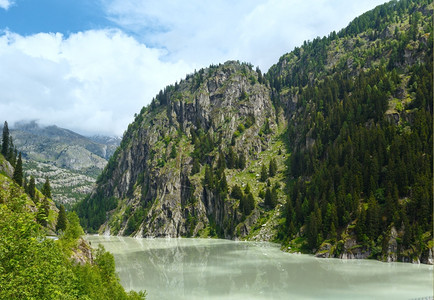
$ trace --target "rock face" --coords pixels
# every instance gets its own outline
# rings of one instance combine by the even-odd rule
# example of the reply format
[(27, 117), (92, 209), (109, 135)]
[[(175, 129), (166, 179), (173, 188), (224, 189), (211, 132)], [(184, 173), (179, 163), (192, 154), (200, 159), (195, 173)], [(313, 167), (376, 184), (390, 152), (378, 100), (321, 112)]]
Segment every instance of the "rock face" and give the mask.
[(88, 242), (82, 238), (79, 238), (77, 242), (77, 246), (72, 249), (71, 257), (70, 257), (72, 261), (76, 264), (85, 265), (86, 263), (93, 264), (94, 260), (93, 259), (92, 249)]
[[(228, 184), (225, 195), (221, 195), (214, 184), (204, 184), (206, 165), (216, 170), (219, 156), (227, 163), (229, 148), (238, 157), (244, 157), (247, 162), (258, 160), (258, 153), (267, 149), (271, 138), (270, 128), (276, 128), (276, 116), (271, 101), (269, 87), (258, 82), (258, 73), (252, 70), (250, 65), (233, 62), (228, 62), (220, 66), (208, 68), (189, 76), (184, 80), (160, 93), (149, 108), (145, 108), (130, 126), (123, 139), (120, 149), (102, 175), (98, 188), (91, 197), (117, 198), (118, 202), (117, 208), (109, 213), (109, 218), (99, 230), (106, 233), (153, 237), (197, 236), (202, 229), (211, 226), (221, 237), (232, 238), (249, 234), (249, 229), (259, 216), (259, 213), (251, 213), (245, 224), (240, 224), (245, 218), (239, 208), (239, 201), (230, 198), (227, 194), (234, 182), (239, 182), (241, 186), (245, 186), (247, 181), (235, 181), (240, 172), (246, 172), (247, 166), (223, 172)], [(199, 169), (193, 174), (192, 169), (195, 162), (199, 164)], [(214, 178), (214, 182), (219, 182), (222, 178)], [(256, 197), (255, 203), (263, 200)], [(268, 128), (264, 131), (266, 122)]]
[(2, 156), (0, 156), (0, 172), (1, 172), (8, 176), (8, 177), (12, 177), (14, 172), (14, 169), (10, 163)]

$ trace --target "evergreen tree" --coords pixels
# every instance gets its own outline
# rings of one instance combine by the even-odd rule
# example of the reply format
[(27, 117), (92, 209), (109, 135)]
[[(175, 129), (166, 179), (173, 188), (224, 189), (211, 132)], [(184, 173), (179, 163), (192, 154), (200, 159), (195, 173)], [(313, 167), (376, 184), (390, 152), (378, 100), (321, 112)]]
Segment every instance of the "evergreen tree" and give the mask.
[(240, 209), (243, 213), (246, 216), (250, 215), (251, 212), (254, 208), (254, 197), (252, 193), (250, 191), (249, 193), (243, 196), (240, 201)]
[(277, 191), (279, 187), (277, 183), (272, 189), (271, 192), (270, 203), (268, 205), (272, 208), (274, 208), (277, 204), (278, 197), (278, 193)]
[(22, 158), (21, 153), (20, 151), (18, 158), (14, 171), (13, 176), (13, 180), (20, 186), (24, 185), (23, 184), (23, 179), (22, 162)]
[(276, 175), (277, 169), (277, 164), (275, 158), (273, 158), (270, 160), (269, 167), (269, 175), (270, 177), (274, 177)]
[(245, 215), (249, 215), (254, 208), (255, 204), (254, 201), (254, 197), (252, 193), (250, 192), (246, 197), (246, 204)]
[(232, 198), (240, 200), (243, 196), (243, 193), (240, 187), (237, 184), (232, 188), (231, 195)]
[(194, 158), (193, 160), (193, 164), (191, 172), (191, 175), (193, 175), (199, 172), (200, 170), (200, 164), (198, 159)]
[(170, 154), (170, 158), (174, 159), (175, 158), (176, 158), (177, 153), (176, 149), (176, 145), (174, 144), (173, 143)]
[(244, 194), (246, 195), (250, 193), (251, 193), (251, 188), (249, 184), (247, 184), (244, 190)]
[(226, 167), (226, 162), (224, 154), (221, 152), (220, 151), (217, 162), (217, 167), (218, 173), (221, 173)]
[(238, 157), (237, 165), (238, 169), (243, 170), (245, 169), (246, 165), (246, 158), (243, 152), (242, 151)]
[(35, 200), (35, 178), (32, 176), (31, 175), (28, 186), (28, 190), (27, 192), (31, 199), (34, 200)]
[(13, 167), (15, 167), (17, 156), (17, 151), (15, 147), (14, 148), (13, 140), (12, 136), (9, 136), (9, 149), (8, 149), (6, 157), (9, 162), (10, 162)]
[(260, 176), (260, 180), (261, 182), (265, 182), (268, 178), (267, 170), (265, 166), (266, 165), (262, 165)]
[(15, 167), (17, 162), (18, 156), (18, 152), (15, 146), (13, 149), (12, 159), (11, 164)]
[(46, 180), (41, 190), (42, 194), (46, 197), (51, 199), (52, 198), (51, 193), (51, 189), (49, 179), (50, 178), (46, 177)]
[(264, 204), (269, 207), (271, 207), (272, 199), (272, 193), (270, 188), (267, 188), (265, 194)]
[(205, 186), (210, 187), (208, 188), (213, 188), (214, 186), (214, 178), (212, 168), (207, 164), (205, 167), (205, 175), (204, 180)]
[(56, 226), (56, 230), (57, 232), (62, 231), (64, 232), (66, 228), (67, 224), (67, 221), (65, 208), (61, 203), (59, 210), (59, 212)]
[(23, 183), (22, 185), (25, 192), (27, 193), (28, 187), (27, 179), (25, 174), (23, 174)]
[(236, 167), (238, 162), (238, 158), (232, 147), (231, 148), (230, 146), (229, 151), (227, 158), (227, 167), (230, 169), (232, 169)]
[(368, 208), (366, 213), (367, 233), (369, 237), (373, 240), (377, 239), (380, 222), (380, 214), (378, 205), (377, 201), (373, 195), (374, 194), (371, 194), (368, 200)]
[(219, 182), (218, 191), (221, 198), (226, 198), (226, 196), (228, 192), (228, 186), (225, 174), (223, 171), (221, 178)]
[(1, 152), (6, 159), (8, 157), (9, 149), (9, 133), (8, 124), (6, 120), (4, 123), (3, 131), (2, 144), (2, 148)]
[(318, 225), (315, 212), (312, 212), (309, 217), (308, 219), (307, 228), (307, 236), (308, 244), (311, 249), (317, 248), (318, 244)]
[(260, 71), (259, 67), (260, 66), (256, 67), (256, 71), (258, 75), (258, 82), (262, 84), (263, 82), (263, 76), (261, 70)]
[(48, 223), (49, 207), (49, 203), (47, 197), (44, 197), (38, 208), (38, 211), (36, 215), (36, 219), (39, 224), (45, 227), (46, 227)]

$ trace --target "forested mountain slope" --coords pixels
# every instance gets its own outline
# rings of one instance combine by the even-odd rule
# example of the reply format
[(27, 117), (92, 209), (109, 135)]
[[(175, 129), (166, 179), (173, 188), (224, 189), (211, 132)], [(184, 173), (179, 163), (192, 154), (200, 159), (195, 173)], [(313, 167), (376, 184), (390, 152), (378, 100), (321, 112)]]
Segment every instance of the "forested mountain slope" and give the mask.
[(214, 236), (280, 241), (294, 251), (314, 252), (321, 256), (348, 257), (374, 257), (378, 259), (432, 262), (432, 98), (432, 45), (432, 24), (433, 4), (428, 1), (391, 1), (357, 18), (340, 32), (308, 42), (285, 55), (265, 75), (247, 63), (230, 62), (200, 70), (160, 92), (148, 107), (144, 107), (127, 130), (119, 147), (98, 180), (97, 188), (77, 209), (87, 229), (125, 235), (148, 236)]
[(432, 143), (433, 59), (432, 18), (433, 6), (430, 1), (393, 1), (357, 18), (345, 29), (326, 38), (318, 39), (282, 57), (266, 76), (272, 83), (274, 97), (287, 113), (291, 155), (289, 163), (289, 195), (286, 207), (286, 223), (284, 234), (289, 241), (302, 233), (307, 239), (307, 247), (325, 256), (341, 256), (345, 254), (358, 257), (374, 256), (390, 260), (411, 260), (421, 257), (425, 262), (432, 248)]

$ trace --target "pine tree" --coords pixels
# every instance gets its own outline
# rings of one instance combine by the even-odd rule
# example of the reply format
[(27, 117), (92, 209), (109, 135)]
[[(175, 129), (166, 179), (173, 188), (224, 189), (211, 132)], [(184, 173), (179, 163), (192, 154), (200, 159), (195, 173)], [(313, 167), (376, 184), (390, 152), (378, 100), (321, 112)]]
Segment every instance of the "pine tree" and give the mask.
[(270, 207), (273, 208), (277, 205), (278, 196), (277, 191), (279, 187), (277, 184), (276, 184), (271, 191), (271, 200), (270, 198), (271, 202), (269, 204)]
[(213, 188), (214, 186), (214, 178), (212, 170), (212, 168), (207, 164), (205, 168), (205, 171), (204, 184), (210, 188)]
[(35, 200), (35, 179), (32, 175), (30, 178), (30, 180), (28, 186), (28, 190), (27, 192), (32, 200)]
[(260, 180), (261, 182), (265, 182), (266, 181), (268, 177), (267, 170), (265, 166), (266, 165), (262, 165), (260, 176)]
[(17, 152), (15, 148), (13, 143), (13, 139), (12, 136), (9, 136), (9, 148), (6, 157), (9, 162), (10, 162), (13, 167), (15, 167), (16, 159), (16, 152)]
[(20, 151), (18, 158), (14, 171), (13, 176), (13, 180), (20, 186), (24, 185), (23, 184), (23, 180), (22, 163), (22, 158), (21, 153)]
[(50, 183), (48, 177), (46, 177), (46, 180), (41, 190), (42, 194), (46, 197), (48, 198), (52, 198), (51, 194), (51, 190)]
[(25, 174), (23, 174), (23, 184), (22, 184), (24, 191), (26, 191), (27, 194), (28, 186), (27, 179)]
[(8, 157), (9, 147), (9, 132), (8, 125), (7, 121), (4, 122), (3, 133), (2, 144), (2, 148), (1, 152), (6, 159)]
[(273, 157), (270, 161), (269, 166), (269, 175), (270, 177), (274, 177), (276, 175), (277, 169), (277, 164), (275, 159)]
[(309, 247), (312, 249), (316, 248), (318, 244), (318, 226), (315, 212), (311, 212), (311, 213), (308, 219), (307, 226), (307, 238)]
[(271, 206), (272, 200), (272, 193), (270, 189), (271, 188), (267, 188), (265, 194), (264, 204), (269, 207)]
[(254, 197), (252, 193), (250, 191), (249, 193), (243, 196), (240, 201), (240, 209), (245, 216), (250, 215), (250, 214), (254, 208)]
[(228, 192), (228, 186), (225, 174), (224, 175), (224, 170), (223, 172), (219, 183), (218, 190), (219, 194), (221, 197), (222, 198), (226, 198), (226, 196)]
[(244, 194), (247, 195), (250, 193), (251, 193), (251, 188), (249, 184), (247, 184), (244, 190)]
[(172, 146), (170, 154), (170, 158), (174, 159), (175, 158), (176, 158), (177, 153), (175, 144), (173, 145)]
[(191, 175), (193, 175), (199, 172), (200, 170), (200, 164), (198, 160), (199, 159), (194, 158), (193, 160), (193, 164), (191, 172)]
[(229, 151), (227, 158), (227, 167), (230, 169), (234, 169), (232, 168), (236, 167), (238, 160), (238, 158), (232, 147), (231, 148), (230, 146)]
[(330, 230), (330, 238), (334, 241), (338, 240), (337, 239), (337, 235), (336, 230), (334, 223), (331, 223)]
[(237, 165), (238, 169), (242, 170), (245, 169), (246, 165), (246, 158), (243, 152), (241, 152), (238, 158)]
[(246, 197), (246, 204), (245, 215), (249, 215), (254, 208), (255, 203), (254, 202), (254, 197), (252, 193), (250, 192)]
[(57, 222), (56, 227), (56, 231), (65, 231), (67, 223), (66, 213), (65, 208), (63, 205), (60, 205), (60, 207)]
[(221, 152), (220, 151), (217, 162), (217, 167), (218, 173), (221, 173), (226, 167), (226, 162), (224, 154)]
[(258, 75), (258, 82), (262, 84), (263, 82), (263, 76), (261, 71), (258, 66), (256, 69), (256, 71)]
[(379, 214), (379, 209), (377, 201), (373, 195), (372, 192), (368, 200), (368, 208), (366, 213), (366, 217), (367, 231), (369, 237), (374, 240), (377, 236), (378, 234), (380, 218)]
[(234, 184), (236, 185), (232, 188), (231, 195), (232, 198), (240, 200), (243, 196), (243, 193), (240, 187), (238, 186), (240, 185)]

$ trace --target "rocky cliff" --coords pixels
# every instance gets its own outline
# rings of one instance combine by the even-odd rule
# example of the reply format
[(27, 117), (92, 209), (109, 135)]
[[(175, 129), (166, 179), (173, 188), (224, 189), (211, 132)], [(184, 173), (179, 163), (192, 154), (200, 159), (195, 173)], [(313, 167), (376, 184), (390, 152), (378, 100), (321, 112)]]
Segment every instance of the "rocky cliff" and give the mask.
[[(265, 183), (259, 183), (259, 174), (262, 163), (268, 167), (270, 151), (275, 150), (275, 133), (279, 131), (278, 118), (271, 101), (270, 89), (263, 81), (261, 73), (253, 70), (251, 65), (237, 62), (228, 62), (222, 65), (200, 70), (173, 86), (168, 87), (157, 96), (150, 107), (144, 108), (127, 130), (120, 147), (101, 176), (98, 188), (90, 198), (116, 198), (118, 204), (99, 231), (114, 234), (133, 234), (137, 236), (197, 236), (210, 231), (223, 237), (232, 238), (248, 235), (252, 226), (260, 216), (258, 206), (265, 201), (258, 196), (259, 189), (265, 187)], [(242, 200), (231, 197), (230, 192), (236, 184), (244, 190), (248, 185), (253, 191), (253, 206), (247, 215), (240, 207)], [(206, 171), (213, 178), (206, 182)]]

